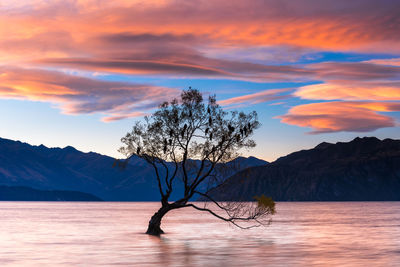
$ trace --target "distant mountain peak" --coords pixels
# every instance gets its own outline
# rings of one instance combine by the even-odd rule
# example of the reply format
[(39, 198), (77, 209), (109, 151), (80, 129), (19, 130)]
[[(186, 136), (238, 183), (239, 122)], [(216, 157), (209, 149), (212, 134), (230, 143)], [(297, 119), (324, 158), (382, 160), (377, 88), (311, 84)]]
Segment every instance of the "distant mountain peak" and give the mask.
[(372, 136), (368, 137), (368, 136), (364, 137), (357, 137), (353, 139), (353, 141), (358, 140), (373, 140), (380, 141), (380, 139), (376, 137)]
[[(369, 143), (373, 144), (381, 142), (381, 140), (376, 137), (357, 137), (355, 138), (349, 142), (337, 142), (336, 144), (345, 144), (343, 145), (350, 144), (365, 144)], [(323, 142), (314, 147), (314, 149), (326, 149), (326, 148), (331, 146), (335, 144), (331, 143), (327, 142)], [(391, 140), (393, 139), (389, 139), (387, 140)]]
[(63, 148), (64, 151), (71, 152), (81, 152), (79, 151), (75, 148), (71, 146), (67, 146)]
[(2, 138), (0, 136), (0, 143), (13, 143), (11, 142), (23, 143), (19, 141), (15, 141), (10, 139)]
[(313, 149), (324, 149), (328, 147), (329, 146), (333, 145), (332, 143), (324, 142), (323, 142), (319, 144)]
[(363, 143), (368, 142), (372, 142), (376, 143), (382, 141), (376, 137), (357, 137), (353, 139), (350, 143), (355, 143), (359, 142)]

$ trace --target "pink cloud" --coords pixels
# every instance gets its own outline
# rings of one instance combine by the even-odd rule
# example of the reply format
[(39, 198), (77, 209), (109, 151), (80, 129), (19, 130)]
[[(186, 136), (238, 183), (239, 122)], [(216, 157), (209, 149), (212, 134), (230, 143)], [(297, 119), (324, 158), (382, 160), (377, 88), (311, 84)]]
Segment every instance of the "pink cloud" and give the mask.
[(382, 102), (344, 102), (329, 102), (308, 104), (296, 106), (290, 109), (288, 113), (285, 115), (277, 117), (284, 123), (299, 126), (312, 128), (311, 134), (325, 133), (346, 131), (347, 132), (369, 132), (380, 128), (397, 126), (396, 122), (392, 117), (377, 113), (382, 112), (400, 111), (400, 103)]
[(284, 88), (286, 89), (271, 89), (262, 91), (257, 93), (251, 94), (235, 97), (220, 101), (218, 101), (219, 104), (223, 106), (240, 105), (250, 105), (277, 100), (286, 99), (292, 96), (285, 94), (287, 95), (282, 95), (282, 93), (285, 93), (289, 91), (292, 91), (292, 89)]
[(376, 59), (365, 61), (363, 62), (377, 64), (382, 65), (395, 66), (400, 67), (400, 58), (393, 58), (389, 59)]
[(400, 82), (359, 82), (349, 81), (345, 82), (332, 83), (328, 82), (329, 83), (311, 85), (300, 87), (294, 94), (294, 95), (304, 99), (319, 100), (366, 100), (389, 101), (400, 101)]
[(311, 64), (305, 68), (315, 73), (314, 79), (318, 79), (326, 81), (362, 81), (385, 80), (400, 79), (400, 69), (395, 66), (388, 66), (379, 64), (375, 64), (372, 62), (327, 62), (323, 63)]
[[(299, 88), (295, 93), (299, 98), (317, 100), (372, 101), (398, 101), (400, 73), (398, 58), (353, 63), (338, 63), (330, 62), (306, 65), (268, 65), (254, 59), (265, 56), (268, 60), (282, 59), (286, 62), (298, 57), (305, 51), (337, 51), (400, 53), (400, 7), (396, 1), (380, 0), (349, 1), (345, 0), (329, 1), (311, 0), (283, 1), (267, 0), (263, 1), (223, 0), (177, 1), (173, 0), (155, 1), (101, 1), (84, 0), (48, 1), (34, 0), (29, 2), (3, 1), (0, 10), (0, 32), (0, 62), (5, 65), (13, 65), (27, 68), (0, 67), (0, 97), (47, 101), (59, 105), (63, 112), (68, 114), (97, 113), (105, 114), (104, 122), (135, 116), (140, 116), (167, 98), (178, 94), (174, 89), (122, 82), (110, 82), (41, 70), (47, 68), (78, 73), (83, 71), (139, 75), (155, 75), (184, 78), (198, 77), (219, 78), (268, 82), (279, 82), (318, 81), (324, 83)], [(387, 110), (377, 110), (351, 102), (335, 102), (336, 104), (319, 103), (295, 107), (282, 117), (283, 122), (311, 127), (317, 132), (368, 129), (364, 124), (371, 123), (369, 130), (394, 124), (393, 119), (379, 113)], [(224, 105), (247, 105), (287, 98), (286, 89), (274, 89), (220, 101)], [(354, 116), (354, 121), (346, 117), (345, 110)], [(320, 114), (310, 113), (313, 108)], [(291, 51), (292, 55), (286, 56), (286, 51)], [(229, 51), (223, 55), (218, 51)]]
[(114, 114), (110, 116), (104, 117), (102, 119), (103, 122), (111, 122), (125, 119), (135, 117), (142, 117), (150, 114), (148, 113), (137, 111), (138, 112), (134, 112), (123, 114)]
[(316, 103), (296, 106), (290, 109), (287, 114), (279, 117), (283, 123), (305, 127), (309, 127), (313, 129), (311, 133), (318, 133), (348, 131), (359, 132), (373, 131), (380, 128), (397, 126), (395, 119), (386, 114), (382, 114), (382, 112), (400, 111), (400, 69), (391, 61), (372, 61), (348, 63), (338, 63), (334, 62), (313, 64), (306, 67), (315, 71), (315, 79), (319, 79), (324, 81), (324, 83), (304, 86), (297, 89), (293, 95), (308, 100), (339, 100), (334, 102)]
[(26, 99), (36, 101), (44, 101), (57, 104), (65, 114), (91, 114), (95, 113), (106, 114), (104, 121), (111, 121), (124, 118), (144, 115), (143, 111), (150, 110), (158, 106), (162, 102), (179, 94), (178, 90), (174, 89), (141, 84), (103, 81), (87, 78), (69, 75), (58, 72), (33, 69), (26, 69), (6, 67), (1, 67), (0, 70), (0, 98), (5, 98)]
[(18, 5), (11, 1), (4, 2), (0, 7), (0, 25), (13, 25), (13, 27), (1, 27), (0, 58), (12, 62), (53, 57), (103, 59), (118, 51), (123, 54), (146, 49), (146, 44), (151, 44), (151, 51), (159, 52), (163, 46), (169, 50), (173, 49), (176, 55), (180, 55), (187, 50), (193, 50), (199, 55), (208, 49), (230, 47), (245, 48), (276, 47), (284, 46), (336, 51), (391, 52), (399, 52), (399, 7), (395, 1), (383, 0), (347, 1), (343, 0), (333, 1), (306, 0), (290, 1), (253, 1), (235, 0), (227, 2), (223, 0), (208, 1), (202, 0), (193, 2), (169, 0), (161, 1), (78, 1), (44, 1), (34, 0)]

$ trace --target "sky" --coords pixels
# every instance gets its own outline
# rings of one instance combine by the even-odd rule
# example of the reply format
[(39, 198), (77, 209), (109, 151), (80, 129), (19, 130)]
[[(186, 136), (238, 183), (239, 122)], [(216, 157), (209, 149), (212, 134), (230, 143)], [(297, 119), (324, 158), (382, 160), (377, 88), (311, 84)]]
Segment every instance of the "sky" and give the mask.
[(255, 132), (256, 148), (242, 153), (246, 156), (252, 155), (270, 161), (295, 151), (313, 147), (321, 142), (349, 141), (358, 136), (375, 136), (379, 138), (400, 138), (400, 4), (398, 0), (252, 0), (196, 0), (192, 1), (164, 0), (129, 1), (125, 0), (67, 0), (57, 1), (34, 0), (28, 1), (0, 0), (0, 137), (51, 147), (73, 146), (85, 152), (92, 151), (115, 157), (123, 157), (116, 151), (121, 145), (120, 138), (130, 131), (135, 121), (153, 112), (159, 104), (178, 96), (182, 90), (190, 87), (198, 89), (205, 95), (216, 94), (218, 102), (227, 110), (257, 111), (262, 126)]

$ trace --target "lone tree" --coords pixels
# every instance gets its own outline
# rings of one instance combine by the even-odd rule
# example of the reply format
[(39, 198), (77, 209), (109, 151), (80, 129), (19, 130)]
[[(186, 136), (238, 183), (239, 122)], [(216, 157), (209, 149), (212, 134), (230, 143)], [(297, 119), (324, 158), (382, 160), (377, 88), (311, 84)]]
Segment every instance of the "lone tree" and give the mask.
[[(218, 201), (208, 194), (208, 189), (222, 184), (226, 178), (222, 167), (237, 157), (239, 149), (255, 147), (255, 143), (250, 137), (255, 129), (259, 127), (256, 111), (248, 114), (234, 111), (228, 113), (217, 104), (215, 96), (209, 96), (208, 102), (204, 101), (201, 93), (197, 90), (189, 88), (189, 90), (183, 91), (180, 98), (161, 104), (158, 110), (151, 115), (144, 118), (144, 123), (136, 122), (131, 132), (121, 139), (125, 145), (119, 150), (129, 158), (135, 155), (143, 159), (153, 166), (161, 199), (161, 208), (151, 217), (146, 234), (159, 235), (164, 233), (160, 227), (163, 216), (171, 210), (188, 207), (207, 212), (220, 219), (242, 228), (247, 228), (261, 225), (268, 222), (267, 217), (275, 212), (275, 204), (271, 199), (264, 196), (257, 197), (255, 202), (227, 201)], [(181, 190), (180, 198), (175, 201), (170, 201), (171, 193), (177, 189)], [(205, 201), (200, 205), (189, 201), (197, 197)]]

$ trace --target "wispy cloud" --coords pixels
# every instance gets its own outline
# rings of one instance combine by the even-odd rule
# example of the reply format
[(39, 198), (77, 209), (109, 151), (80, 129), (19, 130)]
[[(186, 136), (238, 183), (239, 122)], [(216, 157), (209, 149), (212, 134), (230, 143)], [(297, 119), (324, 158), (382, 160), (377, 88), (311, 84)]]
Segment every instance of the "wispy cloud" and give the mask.
[(0, 7), (0, 25), (13, 25), (13, 27), (1, 27), (0, 58), (10, 61), (22, 61), (28, 58), (35, 59), (52, 56), (78, 58), (83, 57), (98, 60), (104, 59), (118, 51), (123, 54), (139, 51), (149, 44), (153, 47), (149, 50), (157, 54), (163, 47), (177, 55), (183, 54), (188, 50), (193, 50), (199, 55), (208, 49), (237, 47), (240, 55), (236, 59), (248, 58), (245, 51), (240, 53), (240, 48), (249, 48), (258, 53), (260, 47), (276, 47), (273, 54), (279, 54), (276, 49), (292, 47), (337, 51), (388, 52), (399, 52), (400, 15), (400, 9), (396, 1), (384, 0), (347, 1), (343, 0), (335, 1), (304, 0), (292, 1), (252, 1), (236, 0), (227, 2), (222, 0), (210, 1), (203, 0), (194, 2), (169, 0), (161, 1), (92, 1), (48, 1), (34, 0), (18, 5), (6, 0)]
[(293, 125), (312, 128), (311, 134), (312, 134), (347, 131), (354, 132), (367, 132), (386, 127), (395, 127), (397, 124), (394, 118), (378, 113), (379, 112), (385, 112), (400, 111), (400, 103), (376, 102), (349, 102), (345, 101), (341, 102), (337, 102), (329, 102), (308, 104), (296, 106), (290, 109), (288, 114), (278, 117), (282, 122)]
[[(293, 95), (308, 100), (339, 100), (334, 104), (318, 103), (293, 107), (287, 115), (282, 116), (282, 122), (313, 128), (315, 132), (372, 129), (394, 125), (393, 119), (373, 109), (348, 101), (399, 101), (400, 73), (398, 56), (391, 59), (374, 59), (369, 61), (348, 63), (326, 62), (315, 64), (304, 64), (278, 65), (279, 61), (292, 62), (308, 51), (334, 51), (364, 53), (400, 53), (400, 5), (392, 0), (336, 1), (304, 0), (291, 1), (259, 0), (254, 1), (236, 0), (229, 1), (221, 0), (178, 1), (174, 0), (125, 1), (87, 0), (44, 1), (38, 0), (17, 2), (6, 0), (0, 6), (0, 59), (2, 64), (0, 78), (0, 96), (56, 103), (65, 113), (76, 114), (97, 112), (105, 114), (104, 122), (142, 115), (159, 103), (177, 94), (176, 89), (124, 82), (108, 82), (92, 78), (83, 78), (73, 74), (80, 72), (155, 76), (178, 78), (217, 78), (263, 82), (317, 82), (321, 83), (299, 88)], [(249, 105), (292, 97), (283, 89), (273, 89), (220, 101), (221, 105), (230, 106)], [(352, 127), (353, 122), (345, 117), (345, 109), (353, 115), (353, 120), (372, 124), (368, 127)], [(335, 116), (347, 122), (349, 126), (343, 126)], [(71, 74), (56, 72), (69, 70)], [(327, 127), (321, 126), (325, 119)], [(268, 59), (275, 64), (266, 64)], [(21, 67), (17, 68), (6, 67), (12, 65)], [(311, 113), (311, 109), (320, 114)]]
[(397, 61), (393, 60), (386, 61), (372, 60), (371, 61), (351, 63), (323, 63), (310, 65), (308, 68), (315, 70), (315, 79), (321, 79), (325, 83), (304, 86), (297, 89), (293, 95), (307, 100), (338, 100), (333, 102), (316, 103), (296, 106), (290, 109), (287, 114), (279, 117), (283, 123), (305, 127), (309, 127), (313, 129), (311, 133), (315, 133), (338, 132), (342, 131), (361, 132), (372, 131), (381, 128), (398, 126), (394, 118), (387, 114), (382, 114), (382, 112), (387, 112), (400, 111), (400, 69), (394, 63)]
[[(396, 1), (384, 0), (347, 1), (343, 0), (335, 1), (304, 0), (292, 1), (252, 1), (236, 0), (227, 2), (223, 0), (208, 1), (204, 0), (194, 2), (169, 0), (163, 1), (112, 1), (46, 1), (34, 0), (21, 5), (16, 5), (7, 0), (1, 7), (1, 18), (15, 24), (14, 33), (10, 38), (23, 40), (36, 34), (44, 34), (49, 31), (70, 33), (75, 44), (85, 47), (92, 45), (84, 42), (99, 34), (114, 36), (113, 41), (126, 42), (139, 41), (151, 39), (152, 34), (164, 36), (164, 40), (169, 38), (171, 34), (184, 36), (178, 42), (192, 42), (193, 38), (185, 38), (186, 35), (206, 36), (220, 45), (228, 44), (253, 45), (289, 45), (318, 48), (350, 50), (357, 49), (383, 51), (400, 49), (392, 44), (399, 40), (399, 7)], [(135, 33), (136, 39), (126, 35), (127, 32)], [(5, 33), (13, 30), (7, 28), (2, 30)]]
[(389, 59), (374, 59), (366, 61), (363, 62), (377, 64), (383, 65), (394, 66), (400, 67), (400, 58), (393, 58)]
[(400, 79), (400, 68), (395, 66), (390, 66), (379, 64), (375, 64), (372, 62), (324, 62), (326, 63), (311, 64), (306, 67), (309, 71), (314, 71), (315, 77), (313, 78), (328, 81), (336, 80), (348, 81), (350, 80), (357, 81), (388, 80), (395, 79)]
[(87, 114), (98, 113), (106, 115), (103, 121), (111, 121), (124, 118), (136, 116), (143, 116), (144, 112), (156, 107), (167, 98), (171, 98), (177, 96), (180, 92), (174, 89), (141, 84), (103, 81), (70, 75), (57, 72), (33, 69), (26, 69), (6, 67), (1, 67), (0, 70), (0, 98), (26, 99), (36, 101), (44, 101), (57, 104), (65, 114)]
[(206, 77), (221, 76), (229, 77), (234, 75), (219, 69), (192, 63), (175, 62), (159, 59), (127, 59), (103, 60), (81, 59), (46, 59), (37, 63), (42, 63), (46, 65), (84, 69), (94, 71), (99, 71), (130, 74), (155, 74), (164, 75), (168, 74), (173, 75), (188, 76), (204, 76)]
[(345, 82), (340, 82), (319, 84), (300, 87), (294, 94), (294, 95), (304, 99), (317, 100), (359, 100), (363, 101), (367, 100), (388, 101), (400, 101), (400, 82), (371, 82), (367, 83), (363, 82)]
[(280, 100), (289, 98), (292, 96), (289, 94), (283, 94), (281, 93), (286, 93), (293, 90), (294, 89), (290, 89), (284, 88), (286, 89), (272, 89), (266, 90), (252, 94), (251, 94), (235, 97), (220, 101), (218, 101), (219, 104), (223, 106), (235, 106), (237, 105), (244, 106), (257, 104), (265, 102), (269, 102), (275, 100)]

